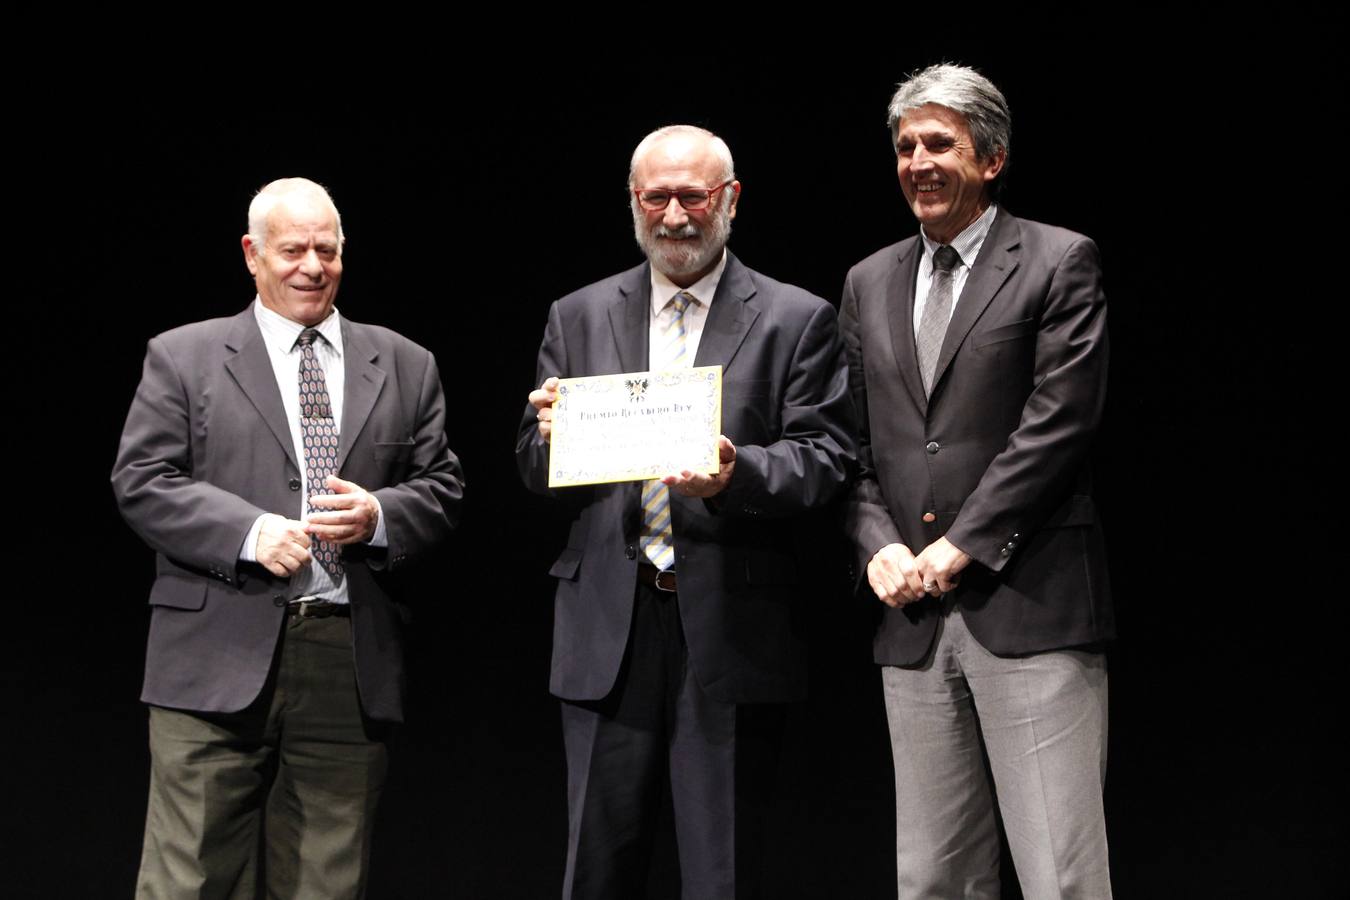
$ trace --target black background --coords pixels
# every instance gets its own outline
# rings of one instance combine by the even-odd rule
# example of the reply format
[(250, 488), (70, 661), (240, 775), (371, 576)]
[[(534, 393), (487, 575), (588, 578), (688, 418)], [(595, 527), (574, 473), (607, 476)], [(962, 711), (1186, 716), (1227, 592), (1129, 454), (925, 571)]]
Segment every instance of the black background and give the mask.
[[(1254, 189), (1249, 149), (1230, 146), (1250, 111), (1240, 98), (1215, 106), (1211, 72), (1176, 65), (1166, 44), (1112, 53), (1067, 37), (1009, 49), (973, 46), (936, 53), (895, 46), (766, 49), (744, 35), (734, 52), (636, 54), (630, 43), (542, 55), (493, 45), (400, 68), (212, 71), (187, 51), (153, 65), (126, 58), (71, 83), (31, 75), (16, 109), (10, 221), (26, 238), (10, 249), (12, 324), (8, 502), (10, 591), (4, 703), (6, 895), (129, 897), (138, 861), (148, 764), (140, 689), (152, 556), (119, 519), (106, 481), (147, 338), (176, 324), (238, 312), (254, 294), (238, 248), (251, 193), (273, 178), (305, 174), (332, 189), (348, 236), (339, 308), (352, 319), (388, 325), (434, 350), (451, 398), (449, 437), (468, 475), (465, 524), (449, 551), (426, 567), (411, 643), (412, 695), (376, 837), (372, 897), (555, 897), (565, 853), (564, 771), (556, 703), (547, 694), (552, 585), (545, 572), (565, 536), (563, 514), (519, 486), (511, 452), (548, 306), (555, 297), (639, 262), (623, 187), (629, 153), (649, 129), (678, 120), (708, 126), (729, 141), (744, 188), (731, 246), (744, 263), (836, 301), (849, 265), (916, 229), (899, 191), (883, 116), (894, 83), (914, 68), (950, 57), (979, 67), (1005, 90), (1015, 117), (1005, 205), (1016, 214), (1088, 233), (1100, 244), (1111, 311), (1112, 385), (1094, 460), (1122, 635), (1112, 649), (1108, 824), (1117, 897), (1321, 897), (1344, 893), (1344, 766), (1338, 747), (1343, 587), (1317, 547), (1338, 533), (1316, 472), (1324, 455), (1316, 373), (1298, 363), (1304, 340), (1282, 324), (1304, 294), (1288, 292), (1276, 262), (1294, 210)], [(868, 654), (875, 602), (836, 591), (815, 598), (812, 700), (793, 712), (771, 852), (772, 897), (893, 897), (891, 774), (878, 676)], [(1295, 195), (1311, 176), (1301, 165), (1262, 172)], [(672, 858), (657, 859), (654, 896), (668, 895)]]

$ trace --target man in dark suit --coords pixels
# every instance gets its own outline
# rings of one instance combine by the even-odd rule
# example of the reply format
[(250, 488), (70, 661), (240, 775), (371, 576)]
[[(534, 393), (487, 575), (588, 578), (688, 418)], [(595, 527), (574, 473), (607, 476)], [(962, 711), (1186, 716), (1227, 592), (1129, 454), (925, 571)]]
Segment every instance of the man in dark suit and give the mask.
[(886, 248), (856, 265), (847, 276), (840, 313), (853, 393), (861, 419), (860, 472), (849, 507), (849, 529), (869, 584), (887, 608), (875, 641), (893, 742), (897, 801), (897, 862), (900, 897), (997, 897), (999, 886), (995, 797), (1026, 898), (1110, 896), (1102, 802), (1108, 687), (1101, 643), (1114, 635), (1103, 546), (1090, 492), (1087, 455), (1103, 404), (1107, 358), (1105, 313), (1096, 246), (1082, 235), (1016, 218), (994, 202), (1008, 157), (1010, 117), (1002, 93), (973, 69), (941, 64), (914, 74), (893, 96), (889, 116), (903, 194), (921, 224), (921, 235)]
[(445, 539), (456, 521), (463, 488), (459, 465), (445, 443), (443, 394), (432, 354), (391, 331), (341, 318), (333, 306), (342, 272), (342, 232), (338, 212), (323, 187), (304, 179), (283, 179), (263, 187), (250, 206), (243, 256), (257, 286), (256, 302), (238, 315), (180, 327), (150, 340), (142, 379), (128, 415), (111, 481), (123, 515), (157, 555), (143, 700), (150, 705), (151, 785), (138, 897), (361, 896), (364, 888), (374, 810), (384, 781), (386, 725), (402, 717), (403, 678), (399, 568)]
[(794, 551), (809, 513), (827, 505), (845, 487), (853, 462), (853, 420), (834, 311), (824, 301), (751, 270), (724, 250), (741, 189), (726, 144), (704, 129), (671, 125), (644, 138), (633, 155), (629, 180), (636, 236), (650, 262), (584, 288), (553, 303), (540, 349), (537, 388), (530, 394), (516, 449), (521, 476), (531, 489), (548, 494), (548, 448), (558, 378), (710, 364), (724, 367), (719, 473), (680, 472), (656, 481), (564, 489), (554, 493), (577, 512), (565, 548), (550, 571), (557, 577), (551, 691), (561, 699), (568, 770), (569, 837), (564, 897), (641, 897), (651, 830), (664, 779), (669, 776), (684, 897), (705, 899), (754, 896), (755, 810), (763, 810), (763, 780), (772, 771), (773, 705), (805, 696), (804, 643), (795, 601), (804, 559)]

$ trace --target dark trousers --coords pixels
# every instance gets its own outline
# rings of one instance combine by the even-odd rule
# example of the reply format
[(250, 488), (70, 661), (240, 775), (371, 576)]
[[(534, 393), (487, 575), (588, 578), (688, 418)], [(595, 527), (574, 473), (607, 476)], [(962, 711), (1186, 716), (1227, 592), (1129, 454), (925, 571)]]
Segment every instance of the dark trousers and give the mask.
[(568, 772), (569, 839), (563, 898), (641, 898), (643, 896), (664, 779), (669, 778), (683, 898), (702, 900), (756, 897), (764, 816), (771, 792), (783, 722), (780, 705), (739, 705), (712, 699), (701, 689), (689, 664), (676, 596), (639, 584), (627, 654), (613, 692), (596, 703), (562, 702), (562, 717)]
[(344, 617), (305, 619), (288, 615), (273, 669), (259, 698), (245, 710), (228, 715), (150, 708), (151, 783), (137, 898), (360, 898), (364, 893), (375, 810), (385, 778), (387, 755), (382, 733), (362, 718), (353, 668), (350, 620)]

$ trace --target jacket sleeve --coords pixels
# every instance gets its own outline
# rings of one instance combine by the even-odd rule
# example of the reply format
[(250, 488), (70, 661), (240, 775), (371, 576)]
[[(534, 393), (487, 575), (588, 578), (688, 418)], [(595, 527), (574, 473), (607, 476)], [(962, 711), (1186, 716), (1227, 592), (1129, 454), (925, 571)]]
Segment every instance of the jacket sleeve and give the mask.
[(1039, 320), (1035, 346), (1033, 388), (1024, 405), (1018, 426), (1009, 437), (1006, 448), (992, 460), (946, 535), (953, 544), (990, 569), (1000, 571), (1025, 539), (1053, 510), (1046, 505), (1060, 501), (1083, 466), (1103, 408), (1108, 356), (1105, 297), (1102, 291), (1098, 251), (1093, 241), (1082, 237), (1070, 245), (1055, 267)]
[(238, 581), (237, 567), (240, 548), (253, 523), (266, 511), (228, 491), (195, 477), (191, 448), (191, 404), (193, 400), (167, 344), (161, 337), (149, 341), (141, 380), (128, 413), (112, 474), (112, 485), (119, 509), (130, 526), (151, 548), (179, 564), (231, 582)]
[(446, 539), (459, 520), (463, 500), (464, 480), (458, 459), (449, 449), (445, 429), (446, 403), (436, 363), (430, 351), (421, 351), (425, 357), (416, 407), (418, 414), (413, 438), (412, 465), (408, 477), (400, 483), (370, 491), (380, 502), (388, 543), (384, 556), (390, 569), (424, 554)]
[(770, 444), (737, 446), (736, 466), (727, 487), (714, 506), (719, 515), (778, 518), (824, 507), (848, 485), (855, 465), (854, 411), (848, 384), (848, 374), (833, 308), (821, 302), (811, 315), (798, 340), (790, 365), (782, 400), (780, 437)]
[(844, 509), (845, 532), (854, 545), (858, 575), (866, 572), (867, 564), (879, 549), (893, 543), (906, 544), (888, 509), (877, 478), (872, 449), (858, 298), (852, 284), (852, 271), (845, 281), (840, 308), (840, 328), (845, 351), (851, 395), (857, 416), (858, 428), (858, 472)]

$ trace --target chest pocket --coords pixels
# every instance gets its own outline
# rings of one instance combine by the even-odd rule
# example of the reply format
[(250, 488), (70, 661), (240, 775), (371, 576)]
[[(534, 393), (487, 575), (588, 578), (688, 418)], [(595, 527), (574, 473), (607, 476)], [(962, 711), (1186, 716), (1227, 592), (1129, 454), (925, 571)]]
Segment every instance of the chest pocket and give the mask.
[(990, 329), (973, 334), (971, 338), (971, 349), (977, 349), (995, 344), (1019, 339), (1034, 335), (1037, 330), (1037, 319), (1029, 318), (997, 326)]

